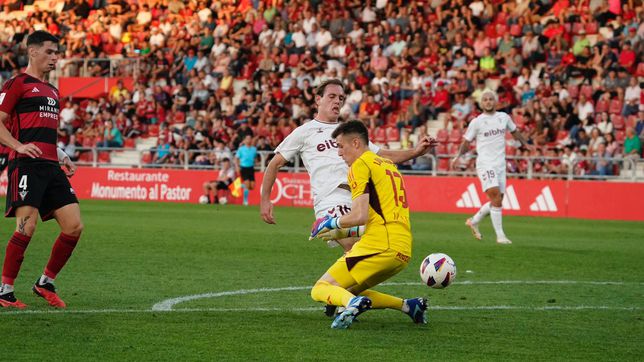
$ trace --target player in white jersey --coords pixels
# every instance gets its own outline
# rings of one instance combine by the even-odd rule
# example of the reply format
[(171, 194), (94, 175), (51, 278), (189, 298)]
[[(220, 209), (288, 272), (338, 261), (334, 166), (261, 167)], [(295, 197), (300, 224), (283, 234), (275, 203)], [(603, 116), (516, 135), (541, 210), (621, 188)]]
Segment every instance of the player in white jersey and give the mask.
[(493, 226), (497, 236), (497, 243), (504, 244), (512, 244), (504, 233), (502, 225), (502, 202), (505, 191), (506, 178), (505, 134), (508, 130), (524, 147), (529, 148), (527, 142), (507, 113), (495, 111), (498, 99), (494, 91), (488, 89), (482, 92), (480, 104), (483, 113), (471, 121), (463, 137), (463, 141), (456, 156), (452, 161), (452, 169), (460, 157), (468, 151), (472, 141), (476, 140), (476, 148), (477, 152), (476, 169), (483, 190), (487, 195), (490, 201), (483, 205), (479, 211), (471, 218), (467, 219), (466, 224), (471, 230), (475, 238), (479, 240), (482, 238), (478, 225), (484, 217), (490, 214)]
[[(316, 118), (300, 126), (287, 136), (280, 145), (276, 148), (274, 157), (269, 164), (265, 172), (261, 192), (261, 217), (266, 223), (275, 224), (273, 213), (273, 205), (270, 200), (270, 194), (279, 169), (299, 154), (310, 177), (311, 190), (314, 201), (315, 218), (320, 218), (326, 215), (339, 216), (349, 213), (351, 204), (351, 194), (347, 181), (348, 166), (338, 154), (338, 146), (331, 135), (337, 126), (340, 112), (346, 98), (343, 82), (334, 78), (321, 83), (316, 90), (315, 100), (317, 107), (317, 113)], [(404, 162), (425, 153), (435, 144), (435, 140), (428, 137), (422, 137), (414, 150), (408, 150), (394, 151), (381, 149), (370, 142), (369, 147), (372, 151), (397, 163)], [(334, 235), (345, 251), (349, 250), (357, 239), (353, 237), (346, 237), (348, 231), (344, 230), (344, 234), (338, 233)], [(350, 236), (359, 236), (352, 232)], [(336, 246), (332, 241), (329, 246)]]

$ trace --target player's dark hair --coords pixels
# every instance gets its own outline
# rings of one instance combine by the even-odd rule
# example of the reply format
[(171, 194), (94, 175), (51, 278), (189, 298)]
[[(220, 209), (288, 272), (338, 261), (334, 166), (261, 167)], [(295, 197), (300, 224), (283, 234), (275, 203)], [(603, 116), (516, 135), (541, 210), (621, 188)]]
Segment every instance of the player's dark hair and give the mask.
[(331, 78), (333, 79), (328, 79), (324, 81), (316, 88), (315, 93), (317, 95), (321, 97), (323, 97), (325, 90), (328, 85), (339, 85), (342, 89), (343, 93), (347, 93), (344, 85), (342, 81), (339, 79)]
[(364, 143), (365, 145), (369, 145), (368, 131), (365, 125), (360, 121), (348, 121), (340, 124), (333, 132), (331, 137), (336, 138), (340, 135), (345, 135), (350, 134), (358, 136)]
[(27, 46), (35, 45), (39, 46), (43, 44), (44, 42), (49, 41), (58, 45), (59, 41), (57, 37), (46, 31), (38, 30), (30, 34), (27, 39)]

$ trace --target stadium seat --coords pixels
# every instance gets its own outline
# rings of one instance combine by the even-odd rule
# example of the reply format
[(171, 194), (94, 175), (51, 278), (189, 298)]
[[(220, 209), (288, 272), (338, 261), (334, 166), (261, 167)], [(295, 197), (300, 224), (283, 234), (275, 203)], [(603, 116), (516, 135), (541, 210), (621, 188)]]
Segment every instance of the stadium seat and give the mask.
[(600, 113), (608, 111), (610, 103), (611, 102), (601, 99), (596, 103), (595, 109), (595, 113)]
[(515, 124), (518, 128), (523, 128), (525, 125), (525, 119), (523, 115), (521, 114), (515, 114), (513, 120)]
[(298, 65), (299, 61), (299, 55), (297, 54), (292, 54), (289, 56), (288, 63), (291, 67), (295, 67)]
[(582, 85), (582, 86), (580, 90), (580, 94), (584, 95), (588, 100), (592, 100), (592, 96), (594, 91), (592, 85), (589, 85), (585, 84), (587, 85)]
[(615, 100), (611, 100), (609, 108), (609, 113), (614, 114), (620, 114), (622, 113), (623, 105), (622, 101), (618, 99), (613, 99)]
[(579, 94), (579, 89), (578, 85), (569, 84), (567, 88), (571, 98), (576, 99), (578, 98)]
[(599, 27), (598, 23), (595, 22), (585, 23), (585, 30), (587, 35), (593, 35), (598, 33)]
[(449, 134), (447, 130), (448, 129), (440, 129), (438, 132), (436, 137), (438, 142), (443, 143), (445, 143), (449, 142)]
[(644, 62), (640, 62), (638, 65), (637, 69), (636, 74), (638, 77), (644, 77)]
[(448, 148), (448, 154), (451, 155), (455, 155), (457, 154), (461, 144), (451, 143)]
[(382, 144), (386, 143), (387, 140), (386, 135), (386, 131), (385, 129), (381, 127), (377, 127), (373, 132), (373, 142), (376, 143)]
[(110, 161), (110, 152), (99, 152), (98, 155), (98, 162), (101, 163), (109, 163)]
[(386, 129), (386, 138), (387, 142), (399, 142), (400, 140), (400, 134), (398, 128), (394, 127), (389, 127), (387, 128)]
[(86, 148), (90, 148), (94, 146), (95, 142), (93, 137), (84, 137), (82, 143), (82, 147)]
[(157, 124), (153, 124), (148, 127), (148, 136), (153, 137), (158, 137), (159, 135), (159, 127)]
[(124, 141), (123, 147), (126, 148), (135, 148), (136, 146), (136, 140), (131, 138), (125, 138)]
[(556, 141), (558, 143), (560, 143), (564, 141), (568, 136), (568, 131), (564, 130), (560, 130), (557, 132)]
[(505, 24), (498, 24), (496, 27), (496, 32), (498, 37), (503, 37), (508, 31), (509, 33), (509, 26)]
[(152, 156), (150, 152), (143, 152), (142, 155), (141, 162), (145, 164), (148, 164), (152, 162)]
[(625, 137), (626, 139), (625, 131), (620, 130), (615, 132), (615, 139), (620, 145), (624, 143)]
[(506, 146), (506, 156), (515, 156), (517, 152), (517, 148), (510, 146)]
[(462, 135), (461, 130), (457, 129), (453, 129), (450, 134), (449, 138), (449, 142), (452, 143), (460, 143), (462, 139)]
[(611, 117), (611, 121), (615, 130), (624, 130), (626, 126), (626, 124), (623, 116), (619, 115), (612, 115)]
[(522, 27), (518, 24), (513, 24), (510, 28), (510, 34), (514, 37), (520, 37), (522, 34)]
[(585, 31), (585, 27), (583, 23), (574, 23), (572, 26), (572, 32), (575, 36), (576, 35), (580, 34), (582, 30)]
[(448, 158), (440, 158), (438, 161), (438, 171), (448, 171), (449, 169), (449, 162), (450, 162)]
[(395, 112), (392, 112), (387, 114), (385, 119), (386, 119), (385, 125), (389, 127), (395, 127), (397, 124), (397, 116)]
[(88, 152), (90, 151), (86, 152), (82, 152), (79, 156), (78, 162), (89, 163), (93, 161), (93, 157), (92, 152)]

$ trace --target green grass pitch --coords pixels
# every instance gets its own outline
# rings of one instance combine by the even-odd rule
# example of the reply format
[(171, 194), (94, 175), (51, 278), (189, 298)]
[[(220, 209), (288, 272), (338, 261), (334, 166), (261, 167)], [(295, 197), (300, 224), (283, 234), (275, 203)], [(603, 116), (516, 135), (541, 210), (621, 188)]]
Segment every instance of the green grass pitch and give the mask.
[[(0, 310), (0, 347), (4, 356), (19, 360), (85, 361), (92, 360), (385, 360), (642, 360), (644, 353), (644, 223), (517, 217), (504, 217), (504, 227), (514, 245), (495, 245), (489, 219), (482, 224), (484, 242), (475, 241), (463, 223), (466, 215), (413, 213), (414, 253), (409, 267), (386, 284), (376, 289), (404, 297), (429, 296), (431, 304), (428, 326), (415, 326), (405, 314), (389, 310), (369, 310), (348, 330), (332, 330), (320, 306), (310, 299), (309, 288), (341, 252), (306, 238), (313, 219), (311, 209), (275, 208), (278, 226), (263, 224), (257, 207), (84, 201), (81, 205), (86, 229), (76, 252), (57, 280), (60, 295), (69, 305), (65, 311), (53, 310), (30, 293), (30, 287), (44, 267), (58, 229), (55, 222), (40, 223), (26, 255), (16, 286), (16, 295), (30, 306), (24, 311)], [(423, 257), (433, 251), (450, 254), (459, 268), (456, 283), (443, 290), (434, 290), (421, 285), (417, 270)], [(14, 219), (2, 219), (1, 252), (14, 227)], [(211, 293), (206, 297), (183, 300), (173, 305), (167, 300)], [(155, 305), (172, 311), (153, 311)]]

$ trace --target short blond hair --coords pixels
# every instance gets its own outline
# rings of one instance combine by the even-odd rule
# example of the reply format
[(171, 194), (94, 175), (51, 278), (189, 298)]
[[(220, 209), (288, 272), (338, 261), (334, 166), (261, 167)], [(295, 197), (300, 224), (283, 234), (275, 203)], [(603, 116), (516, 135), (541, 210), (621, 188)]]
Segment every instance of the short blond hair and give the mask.
[(487, 89), (483, 90), (480, 96), (479, 102), (479, 106), (482, 106), (483, 97), (487, 94), (491, 94), (496, 102), (498, 102), (498, 94), (493, 90), (489, 88), (485, 88)]

